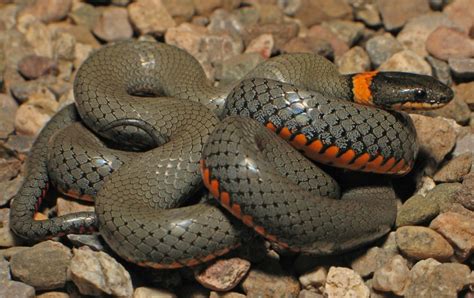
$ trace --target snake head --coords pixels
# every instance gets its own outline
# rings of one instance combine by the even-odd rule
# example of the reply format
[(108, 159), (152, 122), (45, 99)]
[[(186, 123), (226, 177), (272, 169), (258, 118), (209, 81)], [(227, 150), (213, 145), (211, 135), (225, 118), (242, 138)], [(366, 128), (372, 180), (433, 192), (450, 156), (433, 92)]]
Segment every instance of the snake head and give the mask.
[(398, 72), (378, 72), (372, 78), (370, 86), (370, 92), (372, 96), (372, 101), (374, 105), (391, 109), (411, 110), (418, 109), (423, 110), (439, 108), (450, 102), (454, 96), (453, 90), (449, 87), (431, 76), (410, 73)]

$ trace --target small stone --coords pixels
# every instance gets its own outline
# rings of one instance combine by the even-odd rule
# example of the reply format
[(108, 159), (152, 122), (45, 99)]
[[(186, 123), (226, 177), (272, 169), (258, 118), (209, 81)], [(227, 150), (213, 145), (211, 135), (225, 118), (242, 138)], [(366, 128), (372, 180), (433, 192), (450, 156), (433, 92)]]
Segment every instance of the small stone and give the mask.
[(11, 85), (11, 92), (14, 97), (18, 102), (23, 103), (29, 99), (32, 94), (39, 93), (44, 93), (48, 91), (48, 86), (53, 85), (55, 81), (54, 77), (46, 76), (47, 77), (42, 77), (36, 80), (26, 81), (20, 81), (15, 83)]
[(427, 176), (423, 176), (425, 177), (422, 177), (417, 190), (415, 194), (419, 195), (426, 196), (426, 194), (436, 186), (436, 184), (432, 178)]
[(438, 116), (455, 120), (458, 124), (464, 125), (468, 123), (470, 119), (470, 114), (469, 109), (466, 103), (462, 99), (457, 96), (456, 91), (454, 99), (445, 106), (441, 108), (432, 110), (422, 111), (420, 113), (427, 116), (436, 117)]
[(0, 281), (0, 297), (13, 297), (32, 298), (36, 297), (35, 294), (35, 288), (27, 284), (15, 281)]
[[(20, 134), (34, 136), (38, 135), (41, 130), (44, 126), (51, 118), (55, 112), (58, 106), (56, 101), (51, 100), (49, 95), (42, 97), (39, 93), (36, 102), (40, 104), (24, 104), (20, 105), (15, 115), (15, 126), (16, 132)], [(50, 91), (46, 91), (50, 93)]]
[(73, 258), (71, 259), (70, 272), (72, 280), (78, 288), (81, 294), (86, 295), (101, 295), (105, 293), (109, 295), (120, 296), (132, 296), (133, 290), (130, 275), (117, 261), (108, 255), (102, 252), (95, 252), (86, 247), (79, 249), (73, 249)]
[(70, 296), (68, 293), (56, 291), (50, 291), (52, 292), (48, 292), (37, 295), (36, 298), (69, 298)]
[(15, 278), (32, 286), (39, 290), (45, 290), (62, 288), (69, 279), (67, 272), (72, 256), (70, 249), (58, 242), (48, 240), (40, 243), (27, 250), (21, 251), (11, 257), (11, 268), (12, 274)]
[(469, 258), (474, 251), (474, 223), (471, 217), (452, 212), (446, 212), (441, 214), (432, 221), (429, 227), (444, 236), (454, 247), (456, 255), (461, 262)]
[(92, 249), (96, 251), (102, 251), (106, 250), (101, 239), (97, 234), (68, 234), (67, 237), (75, 247), (87, 246)]
[(240, 293), (234, 292), (230, 292), (222, 293), (211, 291), (209, 296), (207, 297), (212, 298), (243, 298), (248, 297), (245, 295)]
[[(25, 178), (21, 175), (18, 176), (10, 180), (2, 181), (0, 183), (0, 189), (4, 190), (0, 194), (0, 206), (5, 206), (13, 197), (18, 191), (20, 188)], [(4, 146), (8, 149), (11, 149), (7, 147), (9, 146)], [(10, 140), (13, 136), (8, 139)]]
[[(35, 136), (19, 135), (14, 134), (16, 135), (11, 135), (8, 139), (7, 143), (4, 144), (6, 149), (23, 154), (27, 154), (30, 150), (36, 138)], [(13, 181), (18, 179), (21, 177), (18, 177), (11, 181)], [(19, 184), (23, 183), (20, 181), (18, 181)]]
[(264, 61), (263, 57), (257, 53), (245, 53), (230, 58), (224, 61), (216, 66), (216, 71), (215, 78), (223, 83), (227, 83), (234, 82), (243, 78), (243, 77), (260, 63)]
[(374, 289), (385, 292), (392, 292), (397, 295), (402, 296), (406, 285), (408, 281), (410, 269), (408, 267), (408, 263), (406, 259), (399, 255), (395, 255), (384, 265), (380, 268), (375, 271), (374, 274), (372, 285)]
[(296, 19), (300, 19), (307, 27), (322, 23), (322, 22), (334, 19), (350, 19), (352, 14), (352, 10), (350, 6), (346, 1), (340, 0), (331, 1), (317, 0), (304, 0), (292, 14)]
[(77, 70), (78, 69), (94, 50), (92, 46), (87, 44), (80, 43), (76, 43), (75, 47), (75, 51), (76, 57), (74, 61), (74, 66)]
[(285, 272), (277, 261), (266, 261), (252, 268), (241, 284), (244, 292), (249, 296), (264, 296), (273, 297), (277, 295), (280, 296), (297, 296), (300, 290), (300, 286), (297, 280), (291, 275)]
[(284, 19), (284, 15), (282, 10), (276, 5), (274, 4), (270, 4), (262, 3), (258, 5), (256, 5), (260, 18), (259, 16), (259, 23), (262, 24), (278, 24), (282, 23)]
[(57, 74), (57, 70), (58, 71), (56, 62), (51, 58), (33, 55), (29, 56), (25, 56), (19, 63), (18, 67), (20, 72), (25, 78), (30, 79), (36, 79), (41, 76), (48, 74)]
[(304, 37), (296, 37), (290, 40), (288, 43), (283, 46), (282, 51), (284, 53), (311, 53), (319, 55), (326, 57), (333, 57), (333, 50), (330, 43), (327, 41), (322, 39), (316, 38), (309, 36)]
[(368, 26), (373, 27), (381, 25), (382, 23), (377, 6), (375, 1), (354, 1), (350, 4), (353, 6), (354, 14), (355, 19), (362, 21)]
[(474, 161), (474, 157), (472, 153), (467, 152), (456, 157), (451, 160), (438, 171), (433, 177), (436, 182), (461, 182), (464, 176), (470, 172), (472, 164)]
[(263, 34), (250, 41), (246, 48), (245, 53), (257, 53), (261, 55), (264, 59), (268, 59), (271, 55), (273, 51), (274, 45), (274, 40), (273, 35), (269, 34)]
[(196, 13), (200, 15), (207, 15), (209, 14), (216, 9), (222, 6), (223, 2), (222, 0), (204, 0), (206, 1), (198, 0), (193, 0), (194, 6), (196, 10)]
[(472, 195), (474, 192), (474, 173), (467, 174), (464, 178), (461, 188), (458, 192), (458, 196), (457, 201), (465, 207), (470, 210), (474, 210), (474, 196)]
[(441, 264), (440, 262), (432, 258), (428, 258), (428, 259), (418, 261), (412, 268), (410, 272), (410, 280), (413, 281), (422, 276), (425, 275), (431, 274), (433, 272), (434, 268)]
[(234, 288), (244, 277), (250, 269), (250, 263), (246, 260), (238, 258), (232, 258), (228, 259), (220, 259), (203, 270), (203, 271), (195, 273), (195, 277), (198, 282), (205, 287), (217, 291), (228, 291)]
[(447, 241), (439, 234), (429, 228), (418, 226), (405, 226), (397, 229), (396, 234), (396, 239), (398, 247), (402, 253), (408, 257), (419, 260), (422, 259), (433, 258), (439, 260), (448, 260), (454, 253), (453, 249)]
[(471, 111), (474, 111), (474, 82), (469, 82), (465, 83), (462, 83), (454, 87), (455, 95), (456, 98), (458, 98), (466, 103)]
[(468, 35), (465, 33), (455, 29), (442, 26), (435, 30), (431, 33), (426, 41), (426, 49), (429, 53), (435, 57), (445, 61), (451, 58), (468, 58), (474, 56), (474, 40), (470, 39)]
[(53, 58), (53, 53), (52, 34), (46, 25), (39, 22), (35, 22), (29, 26), (25, 34), (26, 39), (33, 48), (36, 55), (41, 56), (50, 57), (48, 58)]
[(90, 204), (86, 204), (76, 200), (66, 199), (60, 197), (60, 198), (57, 199), (57, 210), (58, 216), (63, 216), (67, 214), (75, 213), (85, 211), (85, 212), (90, 211), (94, 211), (94, 206)]
[[(463, 79), (473, 79), (474, 77), (474, 58), (449, 58), (448, 60), (449, 66), (451, 69), (455, 77)], [(474, 42), (473, 44), (473, 49), (474, 47)]]
[(149, 34), (159, 36), (163, 35), (169, 27), (170, 28), (176, 26), (176, 23), (171, 16), (164, 5), (161, 0), (139, 0), (134, 2), (128, 6), (128, 10), (131, 20), (135, 27), (139, 30), (141, 34)]
[(370, 70), (370, 59), (368, 55), (362, 47), (355, 46), (336, 60), (336, 64), (341, 74), (349, 74), (363, 72)]
[[(74, 36), (68, 33), (64, 32), (61, 32), (56, 34), (55, 38), (53, 40), (53, 46), (54, 56), (60, 59), (68, 60), (69, 61), (73, 61), (75, 58), (75, 48), (76, 40)], [(59, 64), (58, 67), (59, 69)]]
[(300, 283), (303, 287), (305, 289), (314, 291), (318, 292), (323, 291), (326, 280), (328, 272), (327, 268), (322, 266), (318, 266), (311, 271), (307, 272), (299, 277), (299, 281)]
[(403, 47), (393, 35), (389, 33), (384, 33), (383, 35), (379, 35), (369, 39), (365, 46), (366, 51), (369, 56), (372, 63), (375, 67), (378, 67), (386, 61), (395, 54), (403, 50)]
[(277, 24), (253, 25), (248, 27), (244, 32), (243, 39), (245, 45), (249, 45), (250, 41), (263, 34), (271, 34), (274, 39), (274, 45), (275, 51), (279, 51), (288, 41), (296, 36), (298, 32), (298, 26), (294, 23), (285, 23), (281, 24)]
[(398, 210), (396, 222), (396, 227), (412, 225), (417, 225), (422, 224), (428, 222), (432, 219), (439, 214), (439, 206), (437, 203), (430, 200), (421, 195), (414, 195), (407, 200)]
[(173, 298), (177, 297), (175, 294), (168, 290), (154, 288), (144, 287), (137, 287), (133, 293), (133, 298), (145, 298), (150, 297), (169, 298)]
[(72, 6), (72, 0), (43, 0), (41, 1), (35, 1), (31, 2), (31, 5), (26, 6), (25, 9), (20, 12), (20, 15), (30, 14), (34, 16), (45, 23), (56, 22), (66, 18)]
[(129, 18), (128, 14), (127, 9), (119, 7), (110, 6), (105, 8), (102, 12), (98, 20), (95, 24), (93, 28), (93, 32), (97, 37), (101, 39), (109, 42), (123, 40), (131, 38), (133, 34), (133, 30), (129, 22)]
[(331, 31), (348, 45), (351, 46), (357, 43), (361, 38), (363, 34), (364, 28), (364, 23), (341, 20), (333, 20), (322, 23), (322, 27), (326, 28)]
[(307, 35), (316, 38), (322, 39), (328, 41), (331, 45), (334, 51), (334, 55), (336, 58), (341, 56), (346, 52), (349, 50), (349, 46), (340, 38), (334, 33), (330, 30), (322, 26), (318, 25), (310, 28)]
[(0, 94), (0, 139), (6, 139), (9, 135), (13, 133), (14, 129), (14, 118), (10, 115), (14, 115), (17, 111), (18, 105), (12, 97), (5, 94)]
[(434, 203), (438, 204), (441, 211), (445, 209), (455, 202), (457, 198), (458, 193), (462, 186), (460, 183), (443, 183), (438, 185), (426, 195), (426, 199)]
[(446, 62), (431, 56), (427, 56), (426, 59), (431, 66), (433, 71), (433, 76), (440, 81), (445, 84), (449, 86), (452, 84), (452, 80), (450, 67), (449, 66)]
[(8, 248), (4, 249), (0, 249), (0, 256), (8, 261), (10, 260), (13, 255), (21, 251), (23, 251), (29, 249), (30, 249), (30, 247), (22, 246), (16, 246)]
[(10, 271), (9, 262), (2, 257), (0, 257), (0, 283), (11, 280), (11, 276)]
[(397, 1), (383, 0), (378, 0), (377, 3), (380, 13), (382, 17), (385, 28), (389, 31), (393, 31), (400, 28), (410, 19), (422, 14), (426, 13), (430, 11), (428, 0), (401, 0)]
[(86, 45), (91, 47), (95, 49), (100, 48), (101, 46), (99, 42), (92, 33), (91, 30), (86, 27), (82, 26), (71, 26), (64, 30), (64, 32), (70, 34), (75, 38), (76, 42), (76, 56), (78, 55), (77, 52), (77, 45), (78, 43)]
[(247, 28), (258, 23), (260, 16), (259, 17), (259, 12), (257, 8), (253, 6), (245, 6), (231, 12), (237, 17), (237, 18), (244, 28)]
[(21, 169), (21, 161), (15, 158), (7, 159), (0, 158), (0, 182), (7, 181), (8, 181), (18, 176), (19, 173)]
[(385, 264), (385, 263), (396, 253), (390, 250), (378, 247), (372, 247), (363, 254), (352, 261), (350, 265), (353, 270), (363, 277), (368, 277), (374, 272)]
[(10, 228), (10, 209), (8, 208), (1, 208), (0, 211), (0, 247), (11, 247), (19, 245), (23, 241), (19, 238), (15, 235)]
[(223, 9), (217, 9), (211, 16), (209, 26), (208, 24), (207, 28), (210, 33), (226, 33), (234, 36), (239, 34), (243, 31), (243, 26), (240, 22), (237, 16), (231, 14)]
[(342, 267), (330, 267), (327, 278), (326, 283), (325, 290), (325, 294), (331, 297), (370, 297), (370, 292), (369, 288), (365, 284), (361, 277), (351, 269)]
[(452, 20), (460, 27), (462, 28), (464, 32), (469, 32), (474, 24), (473, 19), (474, 21), (474, 13), (472, 9), (473, 4), (473, 0), (455, 0), (457, 1), (452, 1), (444, 8), (443, 13), (445, 14)]
[(69, 15), (74, 23), (78, 25), (79, 26), (83, 26), (91, 30), (93, 29), (96, 23), (99, 19), (101, 14), (99, 10), (98, 10), (92, 5), (86, 3), (82, 3), (78, 8), (73, 10)]
[(422, 57), (418, 56), (415, 52), (408, 50), (404, 50), (394, 54), (390, 58), (380, 65), (378, 70), (383, 71), (395, 71), (408, 72), (427, 75), (431, 75), (432, 71), (430, 66)]
[(178, 18), (183, 20), (188, 21), (191, 19), (195, 12), (195, 6), (194, 8), (193, 0), (162, 0), (163, 5), (167, 8), (166, 9), (173, 18)]

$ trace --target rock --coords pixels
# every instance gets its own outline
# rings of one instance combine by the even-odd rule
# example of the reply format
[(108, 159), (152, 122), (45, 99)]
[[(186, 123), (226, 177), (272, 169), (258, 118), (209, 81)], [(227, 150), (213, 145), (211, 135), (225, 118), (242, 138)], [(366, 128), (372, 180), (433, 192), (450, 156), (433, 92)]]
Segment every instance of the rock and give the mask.
[(166, 9), (173, 18), (181, 19), (187, 21), (191, 19), (195, 12), (195, 6), (194, 8), (193, 0), (162, 0), (163, 5), (167, 8)]
[(438, 205), (441, 211), (445, 209), (455, 202), (459, 191), (462, 187), (460, 183), (443, 183), (438, 185), (426, 195), (426, 199)]
[[(263, 34), (250, 41), (245, 50), (245, 53), (259, 53), (264, 59), (268, 59), (271, 55), (273, 51), (274, 45), (274, 40), (273, 35), (269, 34)], [(473, 100), (473, 104), (474, 106), (474, 102)]]
[(395, 37), (389, 33), (384, 33), (383, 35), (379, 35), (369, 39), (366, 44), (365, 48), (370, 59), (372, 63), (375, 67), (378, 67), (386, 61), (395, 54), (403, 50), (402, 46)]
[(234, 288), (244, 277), (250, 269), (250, 262), (246, 260), (238, 258), (232, 258), (228, 259), (220, 259), (203, 270), (203, 271), (195, 273), (195, 278), (200, 284), (209, 289), (217, 291), (228, 291)]
[(452, 79), (449, 66), (446, 62), (431, 56), (426, 57), (426, 59), (431, 66), (432, 67), (433, 75), (434, 77), (443, 83), (449, 86), (452, 84)]
[(226, 11), (222, 9), (217, 9), (211, 16), (209, 25), (207, 27), (208, 31), (215, 34), (218, 33), (225, 33), (229, 34), (233, 36), (237, 36), (243, 31), (243, 26), (240, 22), (237, 16), (233, 15)]
[(0, 94), (0, 139), (6, 139), (9, 135), (13, 133), (14, 129), (14, 118), (10, 116), (13, 115), (17, 112), (18, 105), (12, 97), (5, 94)]
[(11, 231), (9, 223), (10, 221), (10, 209), (6, 208), (1, 208), (0, 211), (0, 247), (10, 247), (19, 245), (22, 242), (20, 238), (16, 237), (14, 233)]
[(66, 199), (59, 197), (57, 200), (57, 212), (58, 216), (62, 216), (68, 214), (85, 211), (94, 211), (94, 206), (90, 204), (86, 204), (81, 202), (77, 200)]
[(42, 77), (36, 80), (26, 81), (19, 81), (12, 84), (10, 90), (15, 99), (19, 102), (22, 103), (26, 102), (32, 94), (36, 93), (47, 92), (48, 86), (54, 84), (54, 78), (49, 76), (45, 77)]
[(296, 8), (292, 14), (296, 19), (300, 19), (305, 26), (309, 27), (313, 25), (322, 23), (324, 21), (335, 19), (350, 19), (352, 14), (352, 10), (350, 6), (345, 1), (339, 0), (334, 1), (314, 0), (303, 0), (299, 6)]
[(471, 0), (457, 0), (449, 3), (442, 12), (445, 14), (459, 26), (463, 29), (464, 32), (468, 32), (472, 28), (474, 17), (474, 12), (472, 11), (473, 1)]
[(35, 294), (35, 289), (31, 286), (24, 283), (19, 282), (15, 281), (0, 281), (0, 297), (13, 297), (32, 298), (36, 297)]
[(375, 1), (353, 1), (349, 3), (353, 6), (354, 18), (357, 20), (363, 21), (367, 26), (373, 27), (381, 25), (382, 23), (377, 6)]
[(432, 71), (430, 66), (422, 57), (418, 56), (415, 52), (408, 50), (404, 50), (394, 54), (390, 58), (380, 65), (378, 70), (383, 71), (397, 71), (408, 72), (427, 75), (431, 75)]
[[(416, 129), (418, 139), (420, 146), (420, 154), (424, 154), (429, 167), (426, 171), (433, 173), (437, 166), (453, 148), (456, 141), (456, 134), (453, 127), (444, 119), (439, 117), (433, 118), (414, 114), (410, 114)], [(434, 126), (437, 129), (433, 129)]]
[(76, 57), (74, 61), (74, 66), (77, 70), (92, 52), (93, 52), (93, 48), (91, 45), (80, 43), (76, 43), (75, 48)]
[[(4, 190), (0, 193), (0, 206), (2, 206), (6, 205), (17, 192), (21, 186), (22, 182), (23, 184), (24, 177), (20, 175), (10, 180), (2, 181), (0, 183), (0, 189)], [(9, 148), (11, 144), (7, 143), (5, 147), (10, 150), (13, 149), (17, 149), (15, 148)], [(14, 139), (16, 138), (12, 135), (9, 139), (9, 143), (12, 138)], [(28, 150), (29, 152), (29, 147)]]
[(270, 4), (262, 3), (257, 5), (256, 5), (259, 15), (259, 23), (262, 24), (278, 24), (282, 23), (284, 18), (284, 14), (282, 10), (277, 5), (273, 4)]
[[(448, 60), (449, 66), (451, 69), (455, 77), (463, 79), (473, 79), (474, 77), (474, 58), (449, 58)], [(474, 45), (473, 43), (473, 47), (474, 49)]]
[(37, 295), (36, 298), (69, 298), (70, 296), (70, 295), (64, 292), (54, 291), (50, 291), (52, 292), (48, 292)]
[(469, 109), (466, 103), (458, 97), (455, 92), (455, 96), (453, 100), (445, 106), (441, 108), (437, 109), (424, 111), (420, 111), (420, 114), (427, 115), (432, 117), (436, 117), (438, 116), (453, 119), (458, 123), (464, 125), (468, 123), (470, 119), (470, 114)]
[[(8, 139), (7, 143), (4, 144), (5, 148), (12, 151), (17, 152), (21, 154), (26, 154), (29, 152), (32, 145), (36, 138), (35, 136), (18, 135), (14, 134), (16, 135), (11, 135)], [(18, 181), (19, 184), (23, 183), (20, 181)], [(17, 186), (11, 185), (11, 187), (15, 187)], [(19, 179), (19, 177), (17, 177), (15, 180)], [(15, 194), (16, 192), (12, 193)]]
[(0, 257), (0, 283), (11, 280), (11, 276), (10, 271), (9, 262), (2, 257)]
[(397, 40), (402, 44), (405, 49), (413, 51), (422, 57), (428, 56), (425, 44), (430, 34), (440, 26), (455, 28), (456, 24), (452, 21), (444, 14), (440, 12), (432, 12), (430, 13), (424, 14), (409, 20), (402, 30), (397, 36)]
[(68, 234), (67, 237), (75, 247), (87, 246), (92, 249), (96, 251), (102, 251), (106, 250), (99, 236), (95, 234)]
[(474, 223), (470, 217), (460, 214), (452, 212), (445, 212), (436, 217), (430, 224), (430, 228), (438, 232), (450, 242), (454, 247), (455, 253), (459, 260), (463, 261), (469, 258), (474, 251)]
[(396, 30), (400, 28), (410, 19), (428, 12), (430, 11), (429, 5), (427, 0), (418, 0), (414, 1), (408, 0), (403, 0), (394, 2), (389, 0), (378, 0), (377, 3), (379, 10), (383, 20), (384, 26), (388, 31), (392, 31)]
[(234, 292), (219, 293), (217, 292), (212, 291), (208, 297), (211, 298), (243, 298), (248, 297), (245, 295), (240, 293)]
[(274, 47), (275, 51), (281, 50), (286, 43), (297, 35), (298, 31), (298, 26), (294, 23), (285, 23), (283, 24), (276, 24), (254, 25), (250, 26), (244, 31), (243, 36), (244, 44), (247, 45), (251, 42), (250, 41), (263, 34), (271, 34), (274, 39)]
[(364, 25), (359, 22), (354, 22), (342, 20), (333, 20), (322, 23), (322, 27), (327, 29), (334, 33), (338, 37), (342, 40), (350, 47), (355, 44), (359, 41), (363, 34), (364, 29)]
[(52, 35), (50, 31), (47, 26), (39, 22), (35, 22), (29, 26), (25, 34), (25, 36), (28, 42), (33, 48), (35, 54), (39, 56), (43, 56), (53, 58), (53, 52)]
[(13, 255), (21, 251), (23, 251), (29, 249), (30, 249), (30, 247), (22, 246), (16, 246), (12, 247), (4, 249), (0, 249), (0, 257), (1, 257), (7, 260), (7, 261), (10, 260)]
[(430, 258), (423, 260), (419, 261), (413, 266), (411, 271), (410, 272), (410, 280), (413, 281), (422, 276), (425, 275), (431, 274), (433, 272), (434, 268), (441, 264), (440, 262), (432, 258)]
[(452, 28), (443, 26), (439, 27), (430, 34), (426, 41), (426, 49), (429, 53), (435, 57), (445, 61), (451, 58), (468, 58), (474, 56), (474, 40), (470, 39), (467, 34)]
[(423, 176), (425, 177), (422, 177), (417, 188), (416, 195), (426, 196), (426, 194), (436, 186), (436, 184), (432, 178), (427, 176)]
[(145, 298), (150, 297), (169, 298), (173, 298), (177, 297), (175, 294), (168, 290), (154, 288), (144, 287), (139, 287), (134, 290), (133, 294), (133, 298)]
[(27, 14), (30, 14), (45, 23), (56, 22), (66, 18), (72, 6), (72, 0), (44, 0), (42, 1), (32, 1), (30, 5), (26, 6), (20, 13), (20, 16)]
[(334, 33), (330, 30), (319, 25), (310, 28), (307, 34), (309, 36), (316, 38), (322, 39), (328, 41), (331, 45), (334, 51), (334, 55), (336, 58), (341, 56), (346, 52), (349, 50), (349, 46), (341, 39)]
[(300, 286), (297, 280), (282, 269), (277, 261), (266, 261), (252, 268), (241, 284), (244, 292), (249, 296), (267, 296), (272, 297), (276, 295), (281, 296), (281, 295), (288, 296), (297, 296), (300, 290)]
[(466, 83), (462, 83), (454, 87), (455, 95), (456, 98), (458, 98), (466, 103), (469, 107), (471, 111), (474, 111), (474, 82), (468, 82)]
[(330, 43), (327, 41), (322, 39), (316, 38), (309, 36), (304, 37), (296, 37), (292, 39), (286, 44), (281, 49), (283, 53), (312, 53), (327, 57), (333, 57), (333, 50)]
[(140, 34), (149, 34), (157, 36), (163, 35), (167, 29), (177, 25), (161, 0), (138, 0), (128, 6), (128, 10), (130, 18), (134, 26), (139, 30)]
[(357, 273), (363, 277), (368, 277), (374, 272), (385, 264), (395, 253), (391, 250), (378, 247), (373, 247), (368, 249), (365, 253), (358, 257), (353, 260), (350, 265), (353, 270)]
[(420, 225), (428, 222), (438, 215), (440, 210), (438, 203), (435, 201), (429, 200), (423, 196), (418, 194), (411, 197), (399, 208), (396, 221), (396, 226), (398, 227), (412, 225)]
[(95, 49), (100, 48), (100, 45), (101, 46), (99, 42), (92, 33), (91, 30), (85, 27), (81, 26), (71, 26), (64, 30), (64, 32), (70, 34), (75, 38), (76, 42), (76, 57), (77, 55), (77, 45), (78, 43), (86, 45), (91, 47)]
[(374, 289), (385, 292), (392, 292), (397, 295), (402, 296), (406, 285), (408, 281), (410, 269), (408, 267), (408, 263), (406, 259), (399, 255), (395, 255), (384, 265), (378, 269), (374, 272), (374, 276), (372, 281), (372, 285)]
[(131, 25), (129, 22), (129, 17), (127, 9), (119, 7), (110, 6), (105, 8), (102, 12), (99, 18), (95, 24), (92, 31), (99, 38), (105, 41), (109, 42), (123, 40), (131, 38), (133, 34), (133, 30)]
[(474, 161), (474, 157), (472, 153), (467, 152), (456, 157), (451, 160), (438, 171), (433, 177), (436, 182), (461, 182), (464, 176), (470, 172), (472, 164)]
[(465, 176), (461, 187), (457, 194), (458, 194), (457, 202), (461, 204), (468, 209), (473, 210), (474, 210), (474, 196), (472, 195), (474, 192), (474, 173), (471, 173)]
[(196, 13), (200, 15), (207, 15), (216, 9), (222, 6), (223, 2), (222, 0), (208, 0), (204, 1), (200, 0), (193, 0), (194, 5), (196, 10)]
[(55, 289), (64, 287), (69, 278), (67, 271), (71, 260), (72, 255), (69, 248), (57, 242), (48, 240), (44, 242), (39, 243), (27, 250), (23, 250), (12, 256), (10, 263), (12, 274), (15, 278), (32, 286), (39, 290), (44, 290)]
[(260, 17), (259, 15), (259, 11), (256, 7), (252, 6), (245, 6), (233, 11), (232, 14), (235, 15), (243, 27), (247, 28), (258, 23)]
[(341, 74), (348, 74), (362, 72), (370, 70), (370, 60), (368, 55), (362, 47), (355, 46), (336, 60), (336, 64)]
[[(74, 36), (68, 33), (64, 32), (59, 32), (61, 33), (57, 33), (53, 39), (53, 52), (55, 57), (66, 60), (71, 61), (75, 60), (75, 48), (76, 40)], [(60, 66), (63, 61), (59, 61), (58, 69)]]
[(250, 71), (254, 68), (260, 63), (264, 61), (263, 57), (257, 53), (245, 53), (230, 58), (224, 61), (216, 66), (216, 71), (215, 78), (219, 80), (223, 83), (227, 83), (234, 82), (241, 79)]
[(71, 259), (70, 272), (72, 280), (78, 288), (81, 294), (86, 295), (100, 295), (104, 293), (109, 295), (120, 296), (132, 296), (133, 290), (130, 275), (117, 261), (108, 255), (102, 252), (95, 252), (85, 247), (80, 249), (73, 249), (73, 258)]
[(19, 63), (18, 67), (19, 71), (25, 78), (30, 79), (36, 79), (41, 76), (48, 74), (56, 75), (58, 70), (56, 62), (51, 58), (33, 55), (29, 56), (25, 56)]
[(54, 112), (46, 110), (40, 107), (30, 104), (22, 104), (18, 109), (15, 115), (15, 126), (16, 132), (20, 134), (33, 136), (37, 135), (44, 126), (51, 118)]
[(420, 275), (410, 283), (405, 292), (405, 297), (409, 298), (428, 297), (457, 297), (458, 292), (470, 283), (470, 270), (468, 266), (462, 264), (452, 263), (446, 263), (437, 265), (426, 273)]
[(330, 267), (327, 278), (326, 283), (325, 290), (325, 294), (331, 297), (370, 297), (370, 292), (369, 288), (365, 285), (361, 277), (356, 273), (352, 270), (347, 268), (341, 267)]
[(433, 258), (439, 260), (447, 260), (454, 254), (453, 249), (447, 241), (439, 234), (429, 228), (417, 226), (406, 226), (396, 229), (396, 239), (398, 247), (403, 254), (413, 259), (422, 259)]
[(311, 271), (307, 272), (299, 277), (299, 281), (301, 285), (302, 285), (304, 289), (313, 291), (317, 292), (321, 292), (324, 288), (328, 272), (327, 268), (322, 266), (318, 266)]
[(7, 181), (8, 181), (18, 176), (19, 173), (21, 169), (21, 161), (17, 159), (13, 158), (6, 159), (0, 158), (0, 182)]
[(81, 3), (83, 4), (81, 5), (72, 11), (69, 15), (72, 20), (76, 25), (81, 26), (82, 26), (91, 30), (93, 29), (96, 23), (99, 19), (101, 14), (99, 10), (98, 10), (93, 6), (89, 4), (85, 3)]

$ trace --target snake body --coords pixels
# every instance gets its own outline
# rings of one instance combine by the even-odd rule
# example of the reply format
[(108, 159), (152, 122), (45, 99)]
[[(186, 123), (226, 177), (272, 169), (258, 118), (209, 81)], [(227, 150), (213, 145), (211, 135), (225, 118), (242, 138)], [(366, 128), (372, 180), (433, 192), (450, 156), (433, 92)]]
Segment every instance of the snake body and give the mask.
[[(97, 227), (108, 244), (122, 257), (138, 264), (158, 268), (174, 268), (198, 264), (223, 254), (253, 235), (252, 230), (284, 248), (295, 251), (316, 254), (339, 253), (374, 240), (388, 232), (395, 219), (396, 211), (393, 191), (385, 186), (358, 187), (342, 195), (336, 181), (300, 154), (333, 166), (378, 173), (404, 174), (411, 169), (417, 151), (416, 136), (412, 123), (405, 114), (382, 110), (366, 105), (410, 107), (437, 107), (449, 102), (454, 96), (449, 88), (430, 77), (407, 74), (374, 72), (341, 76), (334, 65), (322, 57), (309, 54), (280, 55), (258, 66), (242, 80), (227, 88), (215, 87), (208, 81), (198, 62), (184, 51), (164, 44), (149, 42), (122, 42), (99, 50), (86, 60), (77, 73), (74, 88), (76, 106), (68, 106), (54, 117), (42, 131), (32, 149), (24, 184), (11, 204), (11, 227), (21, 237), (38, 240), (66, 233), (81, 233)], [(95, 200), (96, 210), (44, 220), (33, 220), (50, 181), (69, 195)], [(203, 182), (215, 200), (188, 206), (180, 207), (199, 190)], [(216, 206), (217, 201), (234, 216)], [(126, 153), (116, 147), (130, 149)]]

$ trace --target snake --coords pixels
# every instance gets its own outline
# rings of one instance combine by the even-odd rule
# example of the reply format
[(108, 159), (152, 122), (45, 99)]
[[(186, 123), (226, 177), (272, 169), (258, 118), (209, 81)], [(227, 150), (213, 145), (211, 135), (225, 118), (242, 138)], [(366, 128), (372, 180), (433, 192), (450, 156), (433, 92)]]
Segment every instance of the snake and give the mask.
[[(453, 97), (452, 89), (430, 76), (407, 73), (374, 71), (342, 75), (332, 62), (323, 57), (307, 53), (280, 54), (258, 65), (243, 78), (228, 85), (216, 85), (208, 79), (198, 61), (184, 50), (163, 43), (146, 41), (127, 41), (105, 46), (88, 57), (77, 72), (74, 84), (75, 103), (59, 111), (45, 126), (32, 147), (27, 163), (24, 183), (12, 200), (10, 224), (13, 231), (22, 238), (36, 241), (72, 233), (89, 233), (97, 230), (111, 248), (121, 257), (136, 264), (161, 269), (170, 269), (196, 265), (218, 257), (260, 235), (280, 248), (299, 253), (318, 255), (338, 254), (374, 241), (390, 231), (396, 216), (396, 197), (391, 186), (371, 184), (370, 173), (404, 175), (412, 169), (418, 148), (414, 126), (408, 115), (400, 110), (437, 108), (447, 104)], [(81, 212), (43, 219), (36, 215), (51, 185), (70, 196), (95, 201), (95, 212)], [(345, 189), (321, 167), (368, 172), (366, 184)]]

